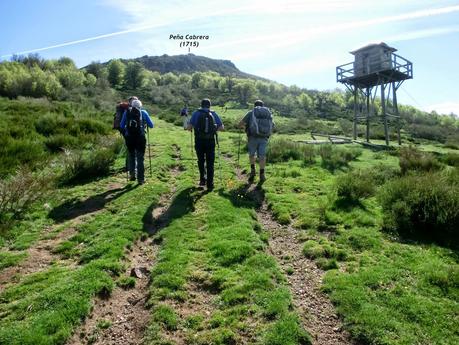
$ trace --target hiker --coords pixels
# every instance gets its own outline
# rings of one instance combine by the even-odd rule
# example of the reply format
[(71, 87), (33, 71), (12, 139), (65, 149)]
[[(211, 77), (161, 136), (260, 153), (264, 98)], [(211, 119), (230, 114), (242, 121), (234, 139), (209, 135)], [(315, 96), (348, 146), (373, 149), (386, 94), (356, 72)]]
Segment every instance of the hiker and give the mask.
[(188, 130), (194, 130), (195, 136), (195, 148), (197, 156), (200, 179), (199, 186), (203, 186), (207, 185), (207, 190), (212, 191), (214, 187), (214, 172), (215, 150), (216, 138), (218, 141), (217, 132), (224, 129), (224, 125), (216, 112), (210, 110), (211, 103), (209, 99), (203, 99), (201, 102), (201, 108), (195, 111), (192, 115), (188, 125)]
[(188, 115), (188, 108), (186, 104), (185, 107), (181, 110), (180, 114), (183, 120), (183, 127), (186, 131), (188, 128), (188, 124), (189, 120)]
[(145, 134), (146, 126), (153, 129), (154, 125), (147, 111), (142, 108), (142, 104), (140, 100), (136, 98), (130, 98), (130, 106), (123, 114), (120, 126), (125, 130), (124, 134), (128, 151), (128, 168), (130, 180), (135, 182), (137, 173), (137, 180), (139, 184), (144, 184), (144, 156), (146, 148), (146, 139)]
[(269, 138), (272, 133), (273, 127), (273, 119), (270, 111), (267, 107), (266, 108), (261, 100), (257, 100), (254, 104), (254, 108), (245, 115), (239, 123), (239, 128), (244, 128), (247, 134), (248, 140), (247, 144), (251, 170), (248, 180), (250, 184), (254, 181), (256, 173), (255, 166), (256, 159), (255, 154), (257, 155), (259, 163), (260, 174), (259, 181), (260, 184), (266, 180), (265, 174), (266, 156), (266, 152)]
[(128, 109), (129, 105), (129, 103), (124, 101), (120, 101), (116, 106), (115, 112), (113, 120), (113, 129), (118, 130), (123, 137), (124, 137), (124, 130), (120, 126), (123, 114)]

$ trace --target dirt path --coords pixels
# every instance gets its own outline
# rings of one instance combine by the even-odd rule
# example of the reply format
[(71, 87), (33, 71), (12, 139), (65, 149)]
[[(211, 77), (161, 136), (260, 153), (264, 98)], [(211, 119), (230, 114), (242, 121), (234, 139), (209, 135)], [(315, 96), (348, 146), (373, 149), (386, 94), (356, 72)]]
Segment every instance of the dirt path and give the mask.
[[(16, 265), (6, 268), (0, 272), (0, 293), (4, 291), (7, 287), (20, 281), (26, 275), (43, 271), (50, 267), (53, 264), (61, 266), (71, 266), (76, 264), (71, 260), (66, 260), (61, 258), (61, 256), (53, 252), (53, 249), (57, 247), (61, 242), (65, 241), (77, 233), (76, 226), (80, 219), (75, 219), (66, 229), (58, 233), (57, 236), (51, 239), (41, 240), (36, 243), (26, 250), (27, 256), (25, 259)], [(54, 227), (45, 228), (45, 234), (50, 233)]]
[(124, 344), (129, 345), (140, 344), (143, 334), (151, 316), (149, 310), (145, 308), (145, 303), (149, 295), (149, 269), (153, 265), (157, 255), (158, 248), (150, 239), (143, 241), (139, 240), (134, 244), (130, 253), (127, 259), (129, 266), (125, 273), (126, 276), (134, 276), (135, 280), (135, 287), (128, 289), (124, 289), (120, 287), (116, 287), (108, 298), (97, 297), (94, 303), (93, 311), (79, 328), (75, 332), (73, 336), (68, 343), (69, 345), (84, 344), (108, 344), (112, 345), (119, 344)]
[[(320, 291), (323, 277), (325, 272), (318, 268), (313, 261), (305, 257), (302, 253), (302, 242), (299, 235), (302, 231), (290, 226), (281, 225), (275, 220), (264, 199), (264, 193), (262, 189), (253, 184), (246, 188), (246, 194), (257, 203), (257, 215), (258, 221), (264, 228), (270, 232), (269, 252), (277, 261), (286, 274), (292, 296), (294, 307), (298, 312), (305, 328), (313, 336), (313, 345), (324, 345), (337, 344), (341, 345), (356, 344), (344, 329), (341, 320), (337, 315), (333, 305), (325, 294)], [(237, 178), (242, 181), (247, 181), (247, 176), (236, 169)]]
[[(136, 286), (129, 288), (115, 287), (109, 297), (97, 297), (94, 302), (93, 310), (81, 326), (76, 329), (72, 337), (66, 345), (88, 344), (101, 345), (137, 345), (142, 343), (144, 334), (151, 318), (151, 312), (146, 306), (149, 296), (150, 270), (155, 264), (159, 248), (152, 237), (138, 239), (133, 245), (125, 260), (128, 267), (124, 275), (134, 277)], [(151, 212), (148, 223), (144, 225), (144, 230), (151, 235), (161, 230), (167, 222), (167, 211), (177, 187), (173, 184), (170, 192), (161, 196), (156, 206)], [(181, 171), (177, 166), (171, 171), (172, 179), (176, 178)], [(180, 150), (175, 146), (175, 158), (177, 162), (180, 158)]]
[[(27, 256), (24, 260), (13, 266), (3, 269), (0, 273), (0, 293), (6, 289), (9, 285), (17, 283), (26, 275), (43, 271), (47, 269), (52, 265), (66, 266), (67, 267), (77, 265), (72, 259), (64, 259), (54, 251), (60, 244), (78, 233), (78, 225), (86, 222), (96, 214), (104, 210), (100, 208), (94, 208), (91, 203), (86, 203), (70, 210), (68, 214), (72, 216), (63, 230), (57, 231), (63, 224), (57, 224), (46, 227), (40, 235), (40, 239), (27, 249), (25, 252)], [(116, 191), (121, 189), (122, 185), (118, 183), (110, 183), (104, 197), (104, 202), (110, 201), (112, 191)], [(13, 251), (16, 253), (22, 253), (19, 251)]]

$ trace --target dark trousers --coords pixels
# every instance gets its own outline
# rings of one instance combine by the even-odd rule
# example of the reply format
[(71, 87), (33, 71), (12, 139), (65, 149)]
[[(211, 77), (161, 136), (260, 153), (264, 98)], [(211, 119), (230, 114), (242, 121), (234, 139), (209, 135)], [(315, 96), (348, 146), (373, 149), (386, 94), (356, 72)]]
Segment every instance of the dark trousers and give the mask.
[(207, 173), (207, 186), (213, 186), (214, 174), (215, 148), (215, 139), (203, 139), (195, 138), (195, 148), (198, 160), (198, 166), (201, 180), (206, 179), (206, 171)]
[(140, 183), (144, 181), (144, 156), (146, 148), (146, 138), (143, 136), (132, 137), (126, 136), (126, 144), (128, 151), (128, 168), (130, 176), (135, 176), (135, 171), (137, 171), (137, 179)]

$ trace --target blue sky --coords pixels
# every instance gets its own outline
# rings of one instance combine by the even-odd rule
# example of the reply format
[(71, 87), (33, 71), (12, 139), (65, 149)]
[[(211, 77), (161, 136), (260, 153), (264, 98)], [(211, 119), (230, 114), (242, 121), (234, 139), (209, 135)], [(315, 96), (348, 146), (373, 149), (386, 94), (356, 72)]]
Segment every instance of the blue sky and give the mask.
[(278, 81), (288, 85), (294, 84), (311, 89), (325, 90), (340, 87), (335, 81), (335, 66), (353, 61), (349, 51), (370, 43), (383, 41), (398, 49), (397, 53), (414, 63), (414, 79), (404, 82), (398, 94), (400, 102), (414, 105), (428, 111), (432, 109), (445, 113), (454, 112), (459, 115), (459, 88), (455, 85), (459, 78), (459, 0), (387, 0), (383, 1), (343, 0), (244, 0), (222, 1), (172, 0), (168, 1), (140, 0), (123, 1), (119, 0), (1, 0), (0, 5), (2, 16), (2, 29), (0, 33), (0, 57), (8, 60), (10, 54), (34, 51), (46, 58), (70, 57), (81, 67), (93, 61), (106, 61), (113, 58), (129, 58), (145, 55), (180, 54), (187, 53), (188, 49), (179, 47), (179, 41), (169, 40), (170, 34), (209, 35), (209, 40), (201, 41), (199, 47), (191, 49), (192, 53), (220, 59), (230, 59), (243, 71)]

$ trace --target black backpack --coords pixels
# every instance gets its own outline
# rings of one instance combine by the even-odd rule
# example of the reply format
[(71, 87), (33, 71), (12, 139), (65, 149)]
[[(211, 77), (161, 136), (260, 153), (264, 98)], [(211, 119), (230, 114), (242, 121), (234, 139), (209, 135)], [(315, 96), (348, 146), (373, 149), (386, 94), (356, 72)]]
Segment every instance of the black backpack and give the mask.
[(127, 134), (131, 137), (141, 136), (144, 135), (144, 128), (142, 115), (140, 110), (136, 108), (131, 107), (127, 110), (126, 117), (126, 122)]
[(200, 114), (198, 118), (197, 125), (195, 129), (195, 134), (197, 138), (202, 139), (213, 139), (217, 131), (217, 126), (214, 115), (209, 111), (204, 110), (200, 110)]

